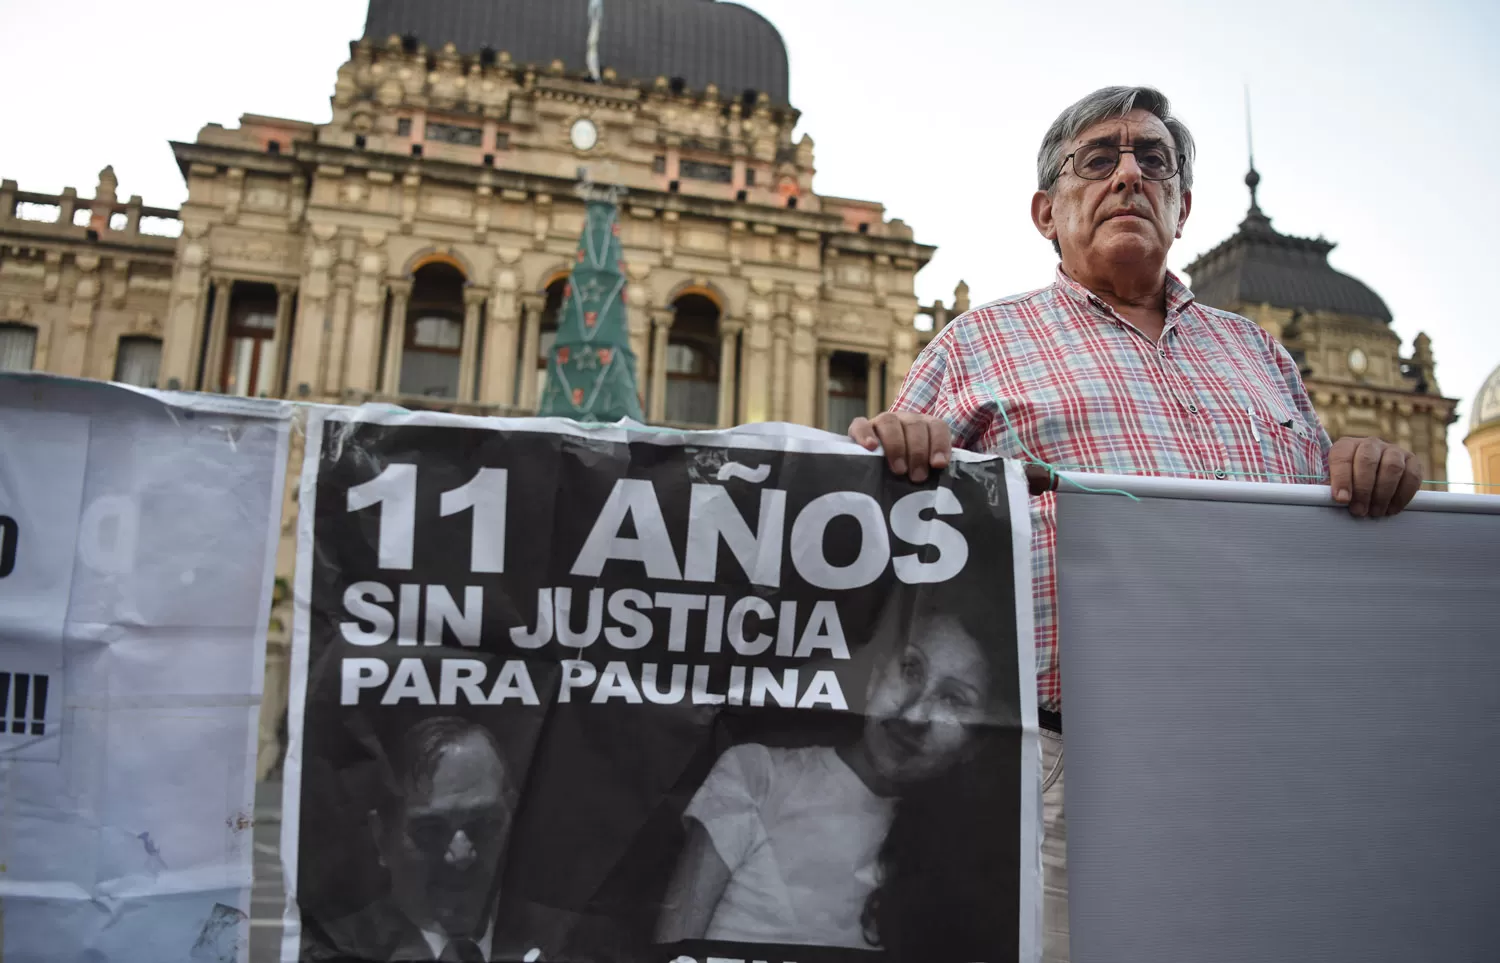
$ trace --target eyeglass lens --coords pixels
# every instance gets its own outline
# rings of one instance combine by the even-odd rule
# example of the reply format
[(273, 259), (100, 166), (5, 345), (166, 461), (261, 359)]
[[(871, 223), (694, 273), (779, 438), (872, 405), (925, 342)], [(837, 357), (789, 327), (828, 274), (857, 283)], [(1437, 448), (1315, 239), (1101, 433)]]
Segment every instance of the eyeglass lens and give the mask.
[[(1074, 168), (1078, 175), (1086, 179), (1101, 180), (1110, 176), (1117, 169), (1123, 149), (1116, 145), (1088, 145), (1078, 150), (1073, 156)], [(1161, 180), (1168, 179), (1176, 173), (1177, 165), (1175, 153), (1166, 145), (1144, 145), (1124, 150), (1133, 153), (1143, 176), (1149, 179)]]

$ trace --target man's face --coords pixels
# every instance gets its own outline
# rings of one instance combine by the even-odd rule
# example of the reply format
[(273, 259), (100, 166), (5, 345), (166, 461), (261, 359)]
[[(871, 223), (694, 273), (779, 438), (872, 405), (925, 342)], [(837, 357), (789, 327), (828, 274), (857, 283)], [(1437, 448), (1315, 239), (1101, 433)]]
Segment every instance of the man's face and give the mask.
[(880, 776), (898, 786), (937, 775), (958, 761), (973, 742), (973, 729), (984, 722), (990, 694), (990, 673), (978, 642), (951, 620), (941, 620), (917, 627), (912, 640), (897, 650), (875, 673), (869, 684), (864, 738), (870, 759)]
[(394, 901), (413, 922), (428, 927), (435, 925), (452, 937), (476, 937), (488, 920), (495, 895), (494, 886), (511, 827), (512, 801), (503, 765), (487, 740), (471, 734), (446, 748), (428, 785), (407, 786), (405, 805), (395, 825), (376, 827), (381, 860), (389, 870)]
[[(1107, 271), (1109, 266), (1144, 262), (1161, 264), (1175, 237), (1179, 237), (1191, 206), (1191, 195), (1182, 193), (1180, 175), (1162, 181), (1145, 179), (1133, 153), (1123, 153), (1114, 173), (1102, 180), (1088, 180), (1075, 174), (1074, 161), (1067, 161), (1050, 194), (1038, 191), (1033, 200), (1033, 219), (1043, 235), (1060, 243), (1064, 263), (1096, 272)], [(1146, 110), (1135, 109), (1123, 117), (1095, 123), (1064, 147), (1064, 157), (1097, 142), (1131, 147), (1157, 143), (1177, 147), (1161, 120)]]

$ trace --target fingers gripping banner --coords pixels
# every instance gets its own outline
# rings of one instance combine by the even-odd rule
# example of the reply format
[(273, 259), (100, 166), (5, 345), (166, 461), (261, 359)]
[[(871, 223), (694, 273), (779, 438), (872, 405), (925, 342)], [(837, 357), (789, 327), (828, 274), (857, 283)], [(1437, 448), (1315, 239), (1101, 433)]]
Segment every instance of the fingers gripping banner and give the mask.
[(561, 420), (485, 421), (440, 415), (313, 415), (303, 484), (283, 851), (290, 890), (284, 960), (823, 960), (1034, 960), (1039, 903), (1037, 840), (1039, 794), (1024, 479), (1016, 465), (965, 456), (924, 486), (890, 475), (881, 458), (821, 432), (792, 437), (747, 429), (696, 435), (577, 427)]

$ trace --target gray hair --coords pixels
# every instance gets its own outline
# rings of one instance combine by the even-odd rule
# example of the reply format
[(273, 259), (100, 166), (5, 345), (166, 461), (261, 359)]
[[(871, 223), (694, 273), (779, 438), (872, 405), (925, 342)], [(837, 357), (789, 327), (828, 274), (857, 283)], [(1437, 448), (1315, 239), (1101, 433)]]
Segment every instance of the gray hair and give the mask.
[(1050, 194), (1060, 176), (1065, 146), (1090, 127), (1102, 121), (1124, 116), (1134, 109), (1145, 109), (1163, 122), (1181, 157), (1181, 186), (1184, 193), (1192, 188), (1192, 167), (1196, 151), (1193, 137), (1184, 123), (1172, 115), (1168, 98), (1156, 88), (1137, 86), (1112, 86), (1094, 91), (1064, 110), (1053, 123), (1044, 137), (1038, 154), (1037, 167), (1039, 189)]
[(443, 757), (453, 747), (468, 738), (479, 738), (488, 746), (496, 758), (507, 797), (515, 798), (517, 786), (511, 776), (504, 751), (498, 739), (488, 727), (468, 719), (451, 716), (426, 717), (399, 734), (387, 752), (382, 791), (376, 803), (383, 819), (392, 820), (392, 824), (411, 791), (429, 787)]

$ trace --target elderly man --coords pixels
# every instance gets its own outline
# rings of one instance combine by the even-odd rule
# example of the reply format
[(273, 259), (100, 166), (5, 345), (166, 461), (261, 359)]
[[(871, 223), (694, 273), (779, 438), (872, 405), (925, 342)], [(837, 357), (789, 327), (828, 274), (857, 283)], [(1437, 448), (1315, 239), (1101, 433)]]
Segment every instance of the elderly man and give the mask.
[[(1202, 305), (1166, 267), (1166, 256), (1191, 211), (1193, 140), (1160, 91), (1136, 86), (1097, 90), (1065, 110), (1046, 133), (1038, 155), (1039, 188), (1032, 200), (1032, 222), (1062, 257), (1052, 285), (981, 306), (948, 325), (917, 358), (891, 411), (852, 423), (849, 435), (871, 450), (883, 445), (890, 468), (919, 482), (947, 464), (952, 445), (1023, 459), (1033, 455), (1058, 467), (1208, 479), (1329, 481), (1333, 499), (1358, 517), (1399, 513), (1419, 489), (1421, 476), (1416, 456), (1374, 438), (1346, 438), (1330, 445), (1289, 353), (1254, 322)], [(1054, 565), (1056, 503), (1046, 494), (1032, 502), (1033, 565), (1039, 705), (1042, 711), (1044, 783), (1045, 961), (1060, 963), (1068, 958), (1063, 770)]]

